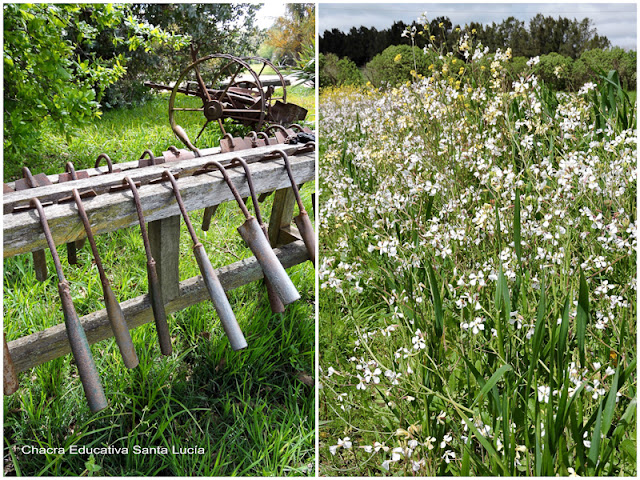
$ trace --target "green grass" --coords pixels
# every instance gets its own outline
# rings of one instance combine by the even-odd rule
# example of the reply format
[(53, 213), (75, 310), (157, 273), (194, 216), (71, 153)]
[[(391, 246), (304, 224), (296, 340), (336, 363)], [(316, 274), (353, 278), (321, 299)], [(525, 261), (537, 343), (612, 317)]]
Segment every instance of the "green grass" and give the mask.
[[(160, 93), (141, 107), (108, 111), (103, 114), (103, 118), (84, 128), (73, 131), (68, 141), (49, 125), (41, 134), (40, 155), (27, 158), (21, 157), (10, 159), (5, 158), (4, 171), (4, 181), (7, 182), (22, 177), (22, 166), (28, 166), (33, 174), (44, 172), (50, 174), (63, 172), (67, 162), (71, 161), (77, 169), (93, 167), (96, 159), (100, 153), (107, 153), (114, 163), (129, 161), (139, 159), (144, 150), (151, 149), (155, 155), (159, 155), (171, 145), (184, 148), (180, 141), (174, 136), (168, 121), (168, 93)], [(314, 90), (301, 86), (287, 88), (287, 102), (299, 105), (309, 110), (304, 123), (313, 127), (315, 120), (315, 99)], [(176, 112), (177, 123), (182, 126), (193, 142), (206, 121), (200, 112)], [(209, 124), (195, 145), (201, 147), (218, 146), (221, 134), (218, 124)], [(235, 136), (243, 135), (249, 132), (251, 128), (238, 125), (227, 119), (225, 123), (225, 129)], [(201, 100), (191, 97), (176, 98), (176, 107), (201, 107)], [(279, 97), (280, 93), (277, 89), (273, 96)]]
[[(350, 87), (323, 90), (320, 99), (319, 224), (320, 418), (319, 474), (331, 476), (415, 475), (424, 476), (635, 476), (637, 443), (636, 176), (637, 155), (635, 105), (628, 105), (613, 77), (586, 94), (554, 93), (534, 81), (535, 66), (517, 86), (507, 75), (509, 56), (504, 54), (491, 63), (493, 82), (483, 81), (477, 61), (463, 63), (453, 55), (443, 56), (428, 77), (387, 90)], [(472, 40), (461, 45), (474, 59)]]
[[(229, 300), (250, 347), (240, 352), (232, 352), (211, 302), (203, 302), (168, 317), (174, 352), (169, 358), (161, 356), (153, 323), (136, 328), (131, 334), (141, 364), (131, 371), (124, 366), (113, 338), (91, 346), (109, 406), (104, 412), (90, 414), (71, 354), (19, 374), (20, 391), (4, 400), (4, 441), (5, 475), (212, 476), (246, 475), (253, 476), (314, 475), (314, 390), (297, 379), (300, 372), (314, 376), (314, 269), (308, 262), (287, 270), (302, 297), (282, 314), (271, 314), (263, 283), (257, 282), (229, 292)], [(78, 168), (87, 167), (100, 152), (106, 152), (116, 163), (136, 158), (148, 147), (157, 154), (176, 142), (166, 120), (166, 97), (161, 97), (140, 108), (108, 112), (94, 125), (81, 130), (71, 142), (47, 132), (43, 144), (53, 152), (31, 161), (32, 172), (60, 172), (65, 162), (72, 159)], [(4, 330), (9, 341), (63, 322), (51, 255), (47, 252), (49, 277), (45, 282), (36, 281), (30, 254), (4, 260)], [(98, 249), (117, 298), (122, 301), (147, 293), (146, 260), (138, 226), (96, 237)], [(200, 231), (202, 211), (191, 212), (191, 218), (215, 268), (252, 256), (235, 230), (244, 220), (236, 204), (227, 203), (219, 208), (208, 232)], [(64, 245), (58, 248), (77, 312), (81, 316), (104, 307), (98, 275), (88, 245), (78, 252), (79, 266), (67, 265)], [(182, 222), (180, 253), (181, 281), (199, 274), (186, 228)], [(71, 455), (69, 446), (129, 448), (128, 454)], [(24, 454), (22, 447), (67, 447), (66, 454)], [(168, 447), (169, 455), (135, 454), (134, 447)], [(312, 181), (302, 188), (304, 204), (311, 213)], [(205, 453), (171, 454), (172, 448), (202, 447)], [(216, 146), (219, 133), (214, 125), (207, 146)], [(273, 195), (260, 206), (267, 221)], [(314, 91), (297, 91), (298, 97), (308, 102)], [(195, 120), (185, 128), (198, 128)]]

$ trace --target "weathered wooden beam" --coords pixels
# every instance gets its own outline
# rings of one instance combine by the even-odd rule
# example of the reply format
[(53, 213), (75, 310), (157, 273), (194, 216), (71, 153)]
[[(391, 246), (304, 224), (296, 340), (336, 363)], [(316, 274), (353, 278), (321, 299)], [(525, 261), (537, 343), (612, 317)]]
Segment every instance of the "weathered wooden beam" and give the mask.
[[(180, 175), (187, 176), (199, 169), (208, 162), (215, 160), (223, 164), (228, 164), (235, 157), (241, 157), (248, 163), (254, 163), (260, 161), (265, 155), (275, 150), (280, 149), (291, 155), (298, 149), (299, 145), (278, 144), (270, 146), (260, 147), (234, 152), (223, 153), (167, 163), (124, 171), (111, 174), (98, 175), (89, 178), (42, 186), (3, 194), (3, 213), (7, 214), (12, 212), (15, 208), (28, 207), (31, 198), (38, 198), (43, 205), (71, 197), (74, 187), (81, 192), (88, 190), (93, 190), (99, 194), (106, 194), (112, 186), (122, 186), (124, 177), (128, 176), (136, 182), (143, 184), (147, 183), (151, 180), (158, 179), (167, 168), (176, 176)], [(107, 167), (101, 167), (103, 174)]]
[[(114, 163), (114, 168), (120, 169), (122, 171), (138, 168), (139, 160), (130, 161), (119, 163)], [(108, 170), (106, 166), (104, 166), (97, 168), (90, 168), (85, 170), (91, 178), (92, 177), (102, 175)], [(212, 147), (214, 148), (201, 149), (200, 151), (202, 155), (214, 155), (219, 154), (221, 150), (220, 147)], [(53, 174), (46, 176), (51, 183), (55, 184), (59, 183), (59, 174)], [(14, 189), (15, 186), (15, 182), (8, 182), (7, 185)], [(162, 155), (157, 155), (156, 158), (165, 160)], [(99, 156), (96, 153), (96, 158)]]
[[(19, 338), (7, 343), (17, 372), (22, 372), (53, 359), (63, 356), (71, 352), (64, 323), (62, 323), (42, 331)], [(264, 274), (254, 256), (215, 270), (225, 290), (229, 291), (262, 278)], [(179, 295), (174, 299), (166, 303), (166, 310), (168, 314), (179, 311), (209, 298), (207, 290), (200, 276), (196, 276), (179, 283)], [(154, 320), (149, 295), (142, 295), (120, 303), (130, 330)], [(105, 309), (84, 316), (80, 319), (90, 344), (94, 344), (102, 340), (111, 338), (113, 334)], [(298, 241), (274, 250), (284, 267), (287, 268), (305, 262), (310, 258), (302, 241)]]
[[(124, 190), (85, 199), (83, 203), (95, 235), (116, 230), (138, 224), (138, 219), (130, 191)], [(46, 243), (38, 217), (33, 210), (3, 215), (3, 254), (4, 258), (45, 248)], [(186, 208), (190, 211), (219, 204), (233, 199), (232, 194), (218, 171), (205, 174), (180, 178), (178, 182)], [(44, 208), (56, 245), (84, 238), (86, 234), (73, 202), (51, 205)], [(180, 214), (171, 186), (164, 183), (143, 185), (138, 189), (145, 218), (149, 222)], [(254, 186), (258, 193), (284, 188), (290, 183), (281, 160), (257, 162), (250, 165)], [(296, 182), (301, 183), (315, 178), (315, 154), (311, 153), (289, 157)], [(228, 169), (230, 177), (243, 197), (250, 195), (244, 172), (240, 166)], [(58, 188), (92, 179), (88, 179), (40, 188)], [(159, 177), (164, 168), (153, 166), (141, 170), (156, 169), (155, 177)], [(116, 173), (107, 176), (114, 177), (121, 175)]]
[(295, 203), (295, 197), (291, 187), (276, 190), (273, 202), (271, 214), (268, 227), (269, 239), (271, 246), (275, 247), (284, 243), (287, 243), (283, 236), (282, 231), (291, 224)]
[(154, 221), (148, 223), (148, 232), (152, 255), (156, 263), (156, 268), (159, 281), (161, 285), (163, 301), (167, 302), (174, 299), (179, 294), (179, 258), (180, 228), (181, 216), (178, 215)]

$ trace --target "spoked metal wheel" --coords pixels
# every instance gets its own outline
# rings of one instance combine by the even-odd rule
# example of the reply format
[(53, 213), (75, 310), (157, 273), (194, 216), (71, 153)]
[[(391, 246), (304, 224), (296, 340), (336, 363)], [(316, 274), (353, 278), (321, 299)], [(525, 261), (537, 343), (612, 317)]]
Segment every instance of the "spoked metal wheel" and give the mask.
[[(270, 85), (265, 84), (268, 93), (266, 94), (268, 107), (272, 107), (278, 100), (286, 104), (286, 83), (284, 77), (275, 65), (270, 61), (261, 57), (247, 57), (243, 59), (250, 63), (256, 63), (260, 65), (260, 67), (257, 73), (259, 77), (264, 74), (266, 75), (265, 70), (268, 66), (276, 73), (274, 73), (278, 78), (275, 82), (268, 84)], [(278, 87), (282, 89), (282, 91), (277, 91)]]
[[(267, 103), (264, 89), (258, 75), (245, 60), (226, 54), (212, 54), (195, 61), (182, 71), (172, 90), (169, 102), (169, 120), (174, 133), (189, 149), (196, 150), (195, 144), (210, 123), (217, 121), (224, 135), (223, 119), (230, 118), (241, 124), (253, 126), (256, 130), (261, 128), (265, 119)], [(193, 116), (200, 116), (201, 122), (194, 122)], [(180, 125), (190, 125), (186, 131)], [(190, 136), (195, 135), (193, 145), (190, 140)], [(196, 123), (198, 127), (190, 126)]]

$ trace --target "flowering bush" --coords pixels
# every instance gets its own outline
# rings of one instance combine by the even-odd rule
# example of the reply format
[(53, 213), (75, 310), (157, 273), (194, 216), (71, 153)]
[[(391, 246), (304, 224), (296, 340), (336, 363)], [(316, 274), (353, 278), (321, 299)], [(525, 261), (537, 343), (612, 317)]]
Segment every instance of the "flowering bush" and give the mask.
[[(636, 133), (594, 106), (596, 84), (586, 84), (577, 94), (553, 93), (536, 78), (537, 58), (532, 59), (520, 78), (508, 78), (511, 50), (492, 53), (463, 36), (458, 47), (460, 56), (429, 51), (436, 59), (425, 78), (416, 75), (414, 83), (384, 91), (372, 87), (327, 89), (321, 95), (320, 225), (321, 417), (321, 473), (329, 475), (393, 474), (398, 475), (636, 475), (636, 303)], [(604, 128), (595, 128), (596, 112), (604, 122)]]

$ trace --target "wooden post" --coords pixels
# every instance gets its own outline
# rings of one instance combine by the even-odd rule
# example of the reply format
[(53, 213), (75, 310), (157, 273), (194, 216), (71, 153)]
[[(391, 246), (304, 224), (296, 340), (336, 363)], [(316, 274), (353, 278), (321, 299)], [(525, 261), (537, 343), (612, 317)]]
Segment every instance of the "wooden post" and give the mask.
[(148, 230), (152, 254), (156, 262), (156, 266), (159, 280), (162, 287), (163, 300), (165, 304), (174, 299), (179, 294), (179, 257), (180, 223), (181, 217), (178, 215), (154, 221), (148, 223)]
[(296, 202), (291, 187), (287, 188), (276, 190), (270, 217), (268, 230), (270, 243), (273, 248), (284, 244), (289, 243), (293, 240), (287, 231), (292, 229), (291, 223)]
[(37, 281), (45, 281), (48, 277), (48, 273), (46, 259), (45, 250), (38, 250), (33, 252), (32, 253), (35, 273)]

